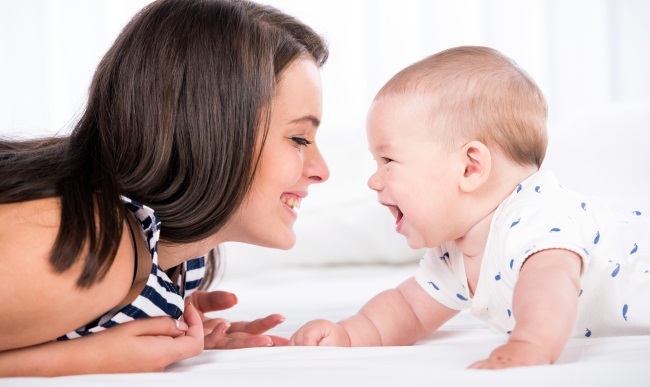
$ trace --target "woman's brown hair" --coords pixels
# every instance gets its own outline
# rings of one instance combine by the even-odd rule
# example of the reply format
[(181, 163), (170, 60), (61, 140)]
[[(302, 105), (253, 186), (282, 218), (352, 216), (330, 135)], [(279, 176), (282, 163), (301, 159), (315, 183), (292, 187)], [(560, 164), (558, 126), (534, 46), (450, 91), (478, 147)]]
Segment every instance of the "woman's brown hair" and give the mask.
[[(179, 244), (197, 241), (215, 233), (226, 224), (242, 202), (252, 182), (267, 129), (266, 123), (278, 75), (298, 56), (309, 55), (320, 67), (329, 55), (325, 43), (310, 27), (274, 8), (243, 0), (158, 0), (141, 10), (123, 30), (97, 67), (90, 89), (86, 109), (69, 137), (21, 141), (0, 140), (0, 204), (57, 196), (61, 197), (61, 225), (49, 260), (57, 272), (64, 272), (80, 259), (85, 247), (89, 252), (77, 285), (87, 287), (102, 279), (114, 260), (126, 212), (120, 194), (155, 209), (162, 223), (161, 240)], [(206, 276), (208, 284), (214, 274), (214, 258)]]

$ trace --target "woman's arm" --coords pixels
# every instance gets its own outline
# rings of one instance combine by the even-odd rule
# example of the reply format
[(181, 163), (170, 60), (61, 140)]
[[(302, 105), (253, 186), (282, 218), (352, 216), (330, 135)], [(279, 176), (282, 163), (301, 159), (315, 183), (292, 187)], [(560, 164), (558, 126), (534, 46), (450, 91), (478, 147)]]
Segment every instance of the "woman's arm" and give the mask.
[(579, 280), (581, 269), (581, 258), (569, 250), (553, 249), (540, 251), (528, 258), (522, 268), (514, 290), (513, 299), (513, 314), (517, 324), (509, 336), (508, 343), (494, 350), (488, 359), (473, 364), (470, 368), (504, 368), (516, 366), (549, 364), (555, 362), (560, 355), (570, 335), (576, 320), (579, 289)]
[(0, 314), (0, 351), (31, 346), (51, 341), (94, 320), (116, 306), (127, 302), (126, 298), (132, 286), (134, 263), (133, 249), (128, 232), (123, 233), (115, 260), (103, 279), (88, 288), (81, 288), (76, 285), (85, 261), (84, 257), (64, 272), (57, 272), (49, 261), (50, 253), (59, 229), (60, 217), (58, 199), (50, 198), (20, 203), (0, 205), (0, 268), (0, 281), (2, 288), (0, 299), (4, 312)]
[[(4, 351), (0, 352), (0, 376), (54, 376), (96, 373), (120, 373), (161, 371), (167, 366), (177, 361), (198, 355), (203, 349), (203, 329), (200, 316), (194, 307), (187, 306), (184, 316), (185, 322), (178, 326), (172, 318), (162, 317), (140, 319), (125, 323), (98, 333), (67, 341), (53, 341), (28, 347)], [(215, 328), (215, 332), (225, 332), (226, 323), (222, 323)]]

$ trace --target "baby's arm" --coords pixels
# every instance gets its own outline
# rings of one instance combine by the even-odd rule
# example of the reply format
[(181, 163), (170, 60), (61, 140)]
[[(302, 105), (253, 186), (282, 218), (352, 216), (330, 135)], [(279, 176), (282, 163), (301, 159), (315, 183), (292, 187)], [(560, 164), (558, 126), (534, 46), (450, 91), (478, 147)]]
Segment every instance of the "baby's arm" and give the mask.
[(513, 293), (513, 313), (517, 323), (510, 335), (507, 343), (493, 351), (488, 359), (474, 363), (470, 368), (504, 368), (517, 366), (551, 364), (558, 359), (571, 333), (576, 319), (579, 290), (579, 280), (581, 268), (581, 260), (578, 255), (568, 250), (554, 249), (540, 251), (528, 258), (522, 268)]
[(447, 308), (428, 295), (414, 279), (410, 278), (394, 289), (390, 289), (382, 292), (365, 304), (358, 313), (336, 324), (325, 320), (313, 320), (302, 327), (291, 337), (289, 345), (345, 346), (373, 346), (410, 345), (439, 328), (442, 324), (458, 313), (458, 311)]

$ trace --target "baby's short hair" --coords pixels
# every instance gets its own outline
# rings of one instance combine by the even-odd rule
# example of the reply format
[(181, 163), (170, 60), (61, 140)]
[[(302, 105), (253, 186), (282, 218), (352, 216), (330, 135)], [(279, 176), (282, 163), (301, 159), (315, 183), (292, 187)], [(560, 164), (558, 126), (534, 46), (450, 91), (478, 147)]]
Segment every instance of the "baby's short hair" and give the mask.
[(380, 90), (376, 98), (408, 96), (414, 94), (430, 105), (432, 126), (442, 142), (451, 147), (461, 141), (479, 140), (489, 146), (496, 146), (510, 159), (522, 165), (535, 165), (539, 168), (544, 158), (547, 145), (546, 121), (547, 107), (543, 94), (532, 78), (515, 63), (496, 50), (486, 47), (464, 46), (449, 49), (430, 56), (400, 71)]

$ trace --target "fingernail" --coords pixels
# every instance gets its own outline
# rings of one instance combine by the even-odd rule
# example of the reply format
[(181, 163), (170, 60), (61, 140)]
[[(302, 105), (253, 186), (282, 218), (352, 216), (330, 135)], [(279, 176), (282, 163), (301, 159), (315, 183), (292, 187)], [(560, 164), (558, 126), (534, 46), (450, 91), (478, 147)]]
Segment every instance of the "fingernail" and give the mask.
[(175, 322), (177, 329), (184, 331), (187, 331), (189, 328), (187, 324), (183, 321), (177, 320), (175, 320)]
[(223, 333), (225, 334), (230, 327), (232, 325), (229, 323), (222, 323), (224, 326), (222, 330)]

